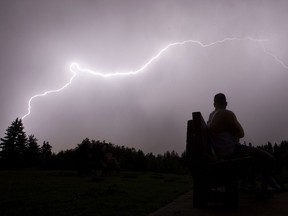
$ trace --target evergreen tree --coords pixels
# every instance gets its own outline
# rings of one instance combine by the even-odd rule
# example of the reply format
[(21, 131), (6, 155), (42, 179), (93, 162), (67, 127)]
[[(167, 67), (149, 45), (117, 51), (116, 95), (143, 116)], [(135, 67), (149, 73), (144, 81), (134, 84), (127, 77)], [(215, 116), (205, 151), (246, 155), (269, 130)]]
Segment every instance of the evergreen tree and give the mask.
[(50, 142), (45, 142), (45, 140), (40, 150), (41, 154), (44, 158), (47, 158), (51, 156), (52, 154), (52, 146), (48, 143)]
[(51, 148), (52, 150), (52, 146), (49, 143), (44, 141), (43, 145), (41, 146), (40, 151), (41, 166), (46, 169), (50, 167), (51, 167), (52, 153)]
[(37, 142), (38, 141), (36, 137), (34, 135), (30, 135), (28, 136), (27, 147), (27, 161), (28, 161), (30, 165), (35, 165), (37, 163), (39, 156), (40, 151), (40, 147)]
[(18, 118), (10, 124), (12, 125), (8, 127), (5, 133), (5, 137), (1, 138), (0, 149), (0, 156), (3, 161), (9, 166), (20, 165), (24, 161), (26, 150), (27, 139), (26, 134), (24, 131), (24, 127), (21, 119)]

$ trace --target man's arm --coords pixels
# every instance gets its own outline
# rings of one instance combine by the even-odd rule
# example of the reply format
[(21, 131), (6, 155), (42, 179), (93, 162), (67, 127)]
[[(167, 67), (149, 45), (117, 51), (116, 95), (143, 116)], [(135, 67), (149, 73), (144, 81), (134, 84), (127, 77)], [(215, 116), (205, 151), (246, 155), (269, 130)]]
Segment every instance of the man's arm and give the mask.
[(229, 116), (228, 118), (230, 131), (233, 136), (238, 139), (243, 138), (245, 134), (244, 133), (243, 127), (241, 125), (238, 121), (235, 114), (231, 111), (229, 111)]
[(214, 110), (211, 114), (210, 112), (209, 118), (207, 122), (207, 126), (210, 127), (212, 120), (213, 114), (214, 116), (215, 111)]

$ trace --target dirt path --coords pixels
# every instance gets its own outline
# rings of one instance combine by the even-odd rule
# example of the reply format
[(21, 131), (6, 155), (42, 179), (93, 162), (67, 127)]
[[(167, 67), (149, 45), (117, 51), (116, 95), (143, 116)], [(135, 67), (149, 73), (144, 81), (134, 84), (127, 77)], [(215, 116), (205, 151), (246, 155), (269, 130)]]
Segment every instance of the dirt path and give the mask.
[(262, 201), (256, 200), (254, 195), (240, 194), (239, 201), (239, 208), (234, 210), (222, 209), (211, 209), (194, 209), (192, 205), (192, 200), (193, 192), (191, 191), (181, 196), (171, 203), (156, 211), (148, 216), (241, 216), (258, 216), (288, 216), (288, 193), (281, 193), (275, 194), (273, 198), (268, 200)]

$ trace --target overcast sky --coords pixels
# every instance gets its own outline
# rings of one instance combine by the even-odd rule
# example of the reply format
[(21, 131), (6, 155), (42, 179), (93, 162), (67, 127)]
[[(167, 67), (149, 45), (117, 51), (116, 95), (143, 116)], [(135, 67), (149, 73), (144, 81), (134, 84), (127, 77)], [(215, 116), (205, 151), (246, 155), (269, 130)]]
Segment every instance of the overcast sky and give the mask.
[(30, 97), (51, 90), (58, 89), (67, 83), (72, 75), (69, 67), (72, 62), (77, 62), (81, 67), (104, 73), (135, 71), (145, 64), (162, 49), (170, 43), (188, 40), (197, 40), (207, 44), (230, 37), (244, 38), (267, 39), (266, 43), (248, 40), (229, 41), (204, 48), (193, 43), (171, 47), (141, 73), (131, 76), (104, 78), (86, 73), (78, 73), (70, 86), (60, 92), (37, 98), (32, 101), (31, 114), (23, 120), (26, 134), (34, 134), (39, 140), (40, 145), (44, 140), (50, 142), (55, 152), (76, 147), (84, 138), (101, 140), (156, 153), (175, 150), (181, 154), (185, 148), (186, 132), (186, 123), (193, 111), (201, 111), (206, 121), (213, 108), (213, 96), (220, 91), (226, 94), (228, 101), (228, 109), (233, 110), (244, 128), (246, 135), (242, 141), (251, 142), (255, 145), (278, 142), (288, 139), (288, 67), (288, 49), (287, 45), (288, 31), (288, 1), (272, 0), (268, 1), (252, 0), (233, 1), (229, 0), (152, 0), (101, 0), (0, 0), (0, 107), (0, 137), (3, 137), (6, 130), (13, 120), (26, 114)]

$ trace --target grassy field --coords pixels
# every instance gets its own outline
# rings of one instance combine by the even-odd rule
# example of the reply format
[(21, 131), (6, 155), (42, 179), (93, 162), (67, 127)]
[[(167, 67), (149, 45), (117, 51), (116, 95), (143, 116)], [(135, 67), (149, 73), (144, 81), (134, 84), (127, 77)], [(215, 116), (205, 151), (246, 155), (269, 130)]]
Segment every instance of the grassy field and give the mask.
[(43, 216), (54, 215), (60, 216), (69, 215), (86, 216), (90, 215), (97, 216), (112, 216), (146, 215), (171, 201), (181, 194), (191, 189), (192, 183), (192, 176), (185, 176), (168, 174), (146, 173), (128, 173), (124, 172), (113, 176), (77, 176), (75, 173), (66, 171), (0, 171), (0, 215), (5, 216), (22, 215), (20, 216), (31, 215)]

